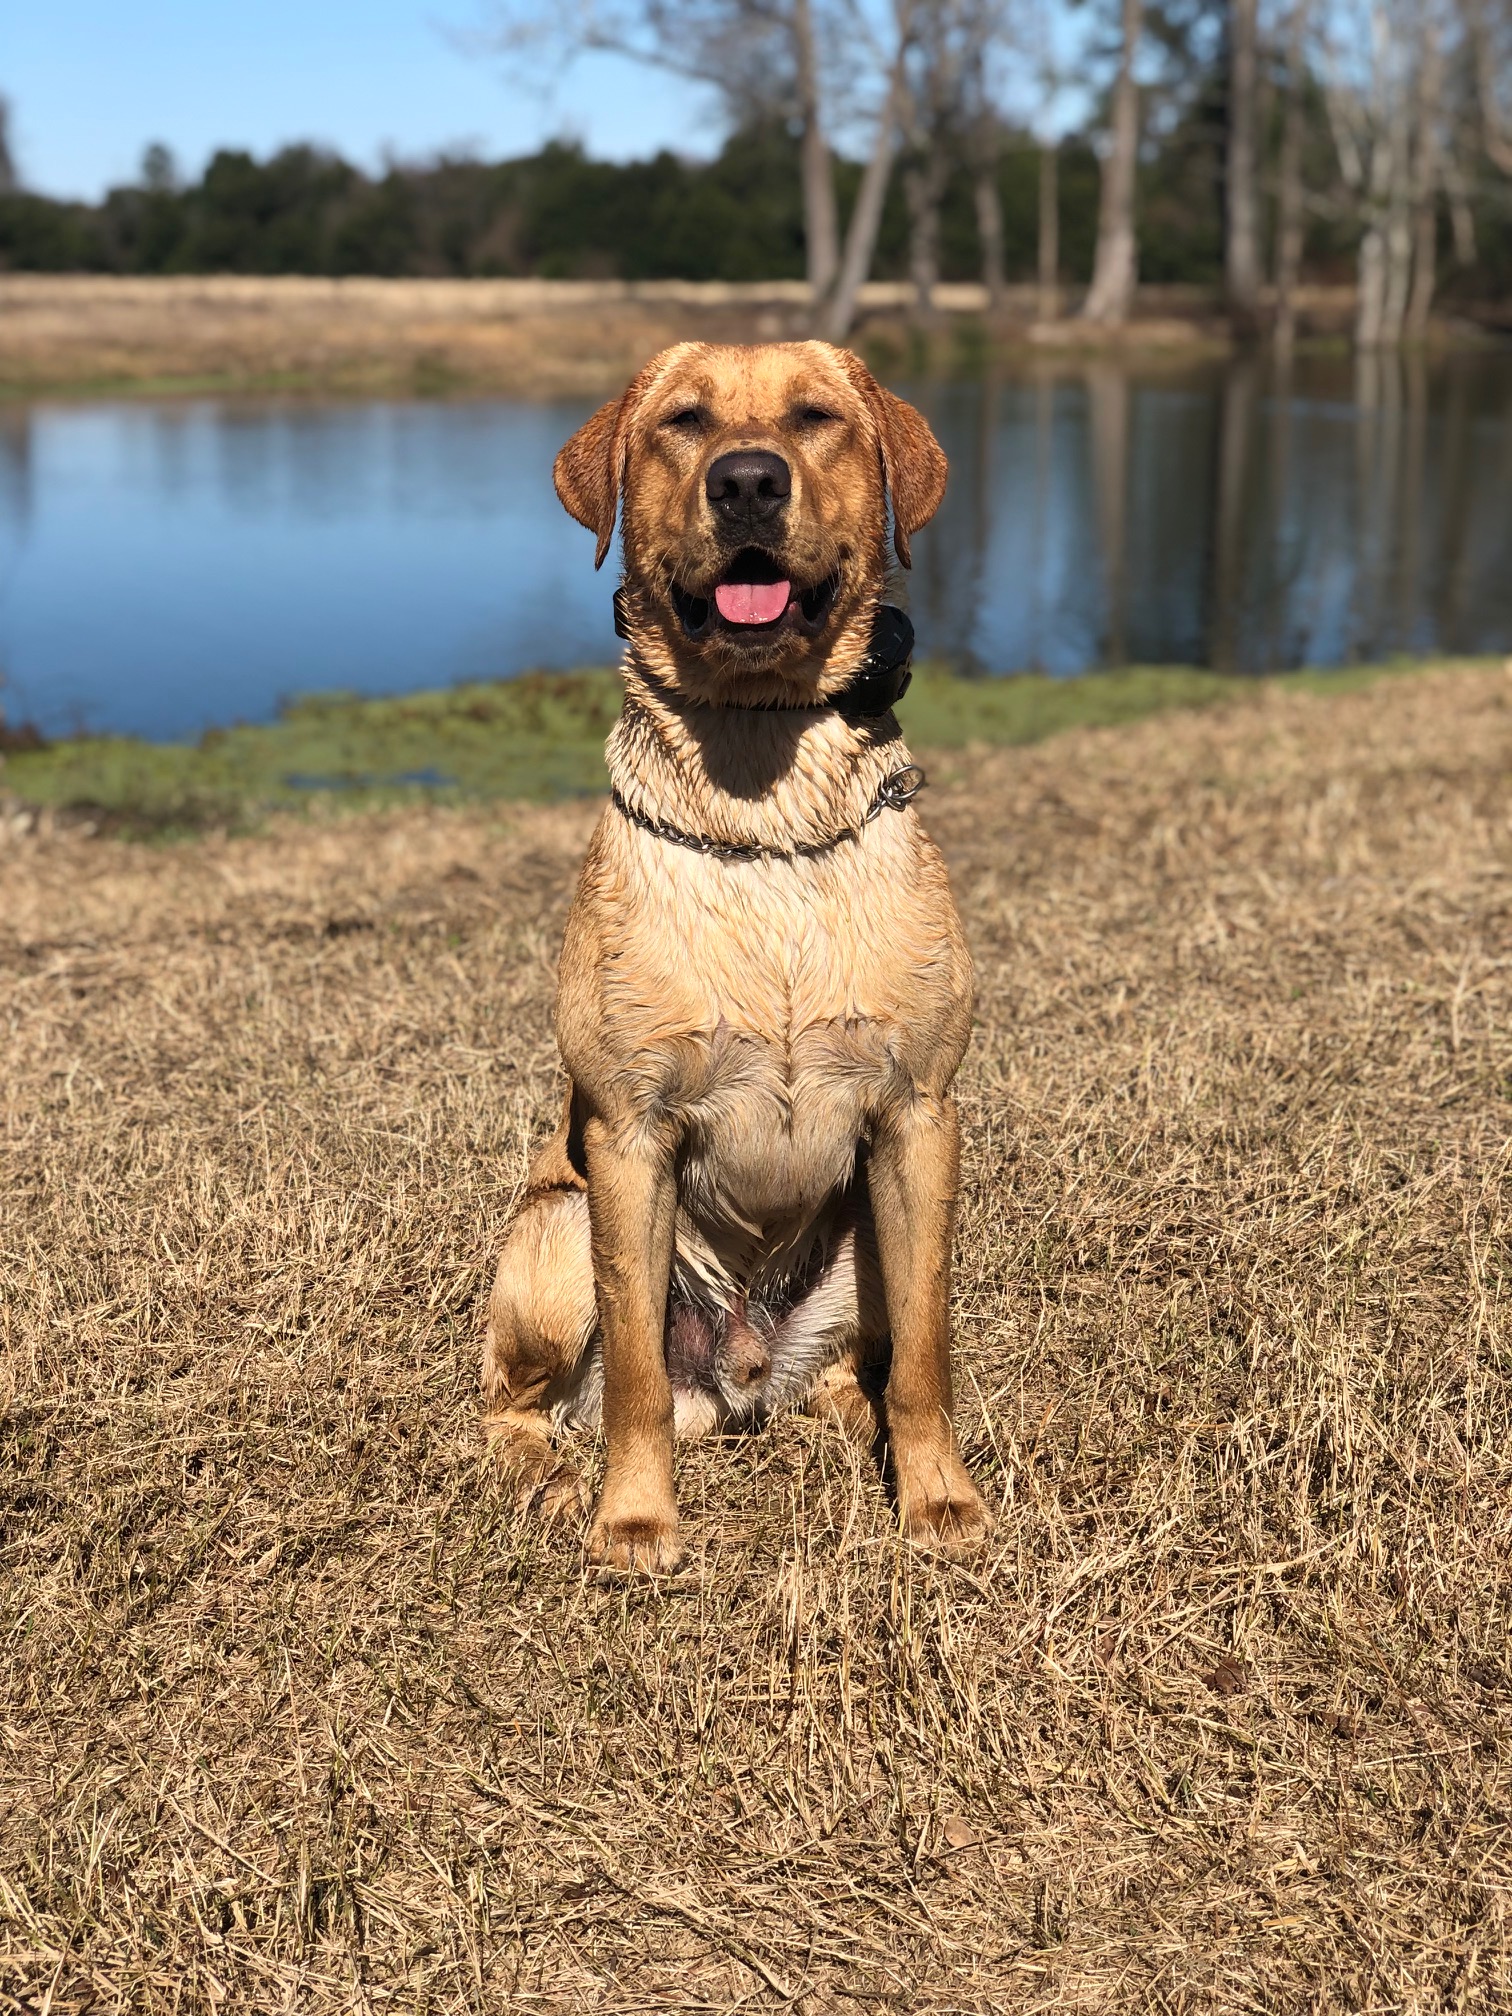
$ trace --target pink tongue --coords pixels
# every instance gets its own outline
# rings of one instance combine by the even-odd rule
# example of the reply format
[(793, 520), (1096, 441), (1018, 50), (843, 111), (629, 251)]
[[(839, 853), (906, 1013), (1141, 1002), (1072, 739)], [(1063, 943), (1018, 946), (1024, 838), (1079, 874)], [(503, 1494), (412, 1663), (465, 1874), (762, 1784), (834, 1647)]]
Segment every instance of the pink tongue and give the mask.
[(718, 584), (715, 589), (715, 602), (720, 613), (730, 624), (757, 625), (775, 622), (785, 612), (791, 593), (791, 582), (783, 580), (772, 583), (757, 583), (735, 582)]

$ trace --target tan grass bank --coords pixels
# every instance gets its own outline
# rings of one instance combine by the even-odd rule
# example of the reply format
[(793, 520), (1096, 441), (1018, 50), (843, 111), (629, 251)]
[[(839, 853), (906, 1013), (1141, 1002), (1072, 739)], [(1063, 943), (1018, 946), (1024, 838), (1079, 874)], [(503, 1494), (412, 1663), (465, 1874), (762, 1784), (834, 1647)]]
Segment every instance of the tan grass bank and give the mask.
[[(724, 283), (202, 276), (178, 277), (0, 274), (0, 391), (13, 396), (51, 391), (302, 390), (349, 394), (489, 390), (528, 396), (589, 396), (622, 383), (649, 354), (682, 337), (724, 341), (766, 340), (811, 334), (810, 294), (804, 282)], [(1227, 333), (1211, 297), (1197, 288), (1143, 289), (1140, 319), (1114, 341), (1160, 351), (1227, 344)], [(911, 290), (901, 283), (876, 282), (861, 290), (861, 340), (904, 355)], [(1035, 289), (1008, 290), (1007, 332), (1052, 351), (1098, 339), (1074, 322), (1034, 327)], [(936, 305), (945, 317), (980, 321), (988, 304), (981, 286), (941, 286)], [(1326, 319), (1346, 312), (1348, 289), (1311, 291), (1308, 313)], [(948, 353), (954, 339), (948, 327), (937, 343)]]
[(990, 1558), (960, 1571), (903, 1550), (872, 1472), (829, 1430), (790, 1419), (759, 1440), (688, 1448), (679, 1478), (693, 1565), (668, 1588), (584, 1579), (570, 1543), (515, 1515), (476, 1454), (477, 1325), (495, 1238), (555, 1089), (547, 1013), (565, 896), (596, 808), (387, 813), (164, 848), (36, 833), (0, 846), (0, 1335), (4, 1575), (0, 1582), (0, 1984), (23, 2009), (778, 2010), (1493, 2009), (1512, 1997), (1506, 1902), (1512, 1878), (1512, 1407), (1506, 1188), (1512, 1065), (1512, 678), (1482, 671), (1389, 682), (1336, 699), (1291, 695), (938, 763), (928, 814), (947, 850), (979, 964), (981, 1017), (962, 1082), (969, 1158), (958, 1279), (964, 1443), (1000, 1520)]

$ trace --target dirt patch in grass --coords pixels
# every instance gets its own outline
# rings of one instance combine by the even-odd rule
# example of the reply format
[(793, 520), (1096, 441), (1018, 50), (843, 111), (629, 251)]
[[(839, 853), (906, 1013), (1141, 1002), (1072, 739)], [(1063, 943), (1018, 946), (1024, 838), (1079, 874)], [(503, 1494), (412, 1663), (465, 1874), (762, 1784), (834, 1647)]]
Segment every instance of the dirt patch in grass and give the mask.
[(552, 1112), (551, 971), (570, 882), (596, 807), (393, 810), (163, 849), (33, 830), (0, 849), (0, 1370), (4, 1373), (0, 1985), (24, 2009), (561, 2010), (1486, 2009), (1512, 1996), (1505, 1903), (1512, 1878), (1512, 1390), (1509, 1385), (1507, 1166), (1512, 1104), (1512, 680), (1481, 670), (1320, 698), (1296, 691), (952, 760), (929, 796), (979, 959), (980, 1015), (962, 1086), (968, 1152), (957, 1293), (963, 1439), (1001, 1520), (990, 1556), (962, 1570), (902, 1550), (871, 1468), (831, 1431), (801, 1420), (679, 1457), (692, 1564), (665, 1588), (584, 1577), (574, 1539), (519, 1513), (477, 1454), (474, 1386), (479, 1302), (531, 1137)]

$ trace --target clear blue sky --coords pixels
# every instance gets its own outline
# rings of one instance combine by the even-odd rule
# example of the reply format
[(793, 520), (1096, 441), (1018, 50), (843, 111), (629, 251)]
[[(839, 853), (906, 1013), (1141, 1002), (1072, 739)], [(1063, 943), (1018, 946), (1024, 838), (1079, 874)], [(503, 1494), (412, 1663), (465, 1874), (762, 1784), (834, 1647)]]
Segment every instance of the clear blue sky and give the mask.
[(246, 147), (260, 155), (290, 140), (318, 140), (363, 166), (375, 166), (386, 146), (408, 156), (467, 142), (491, 159), (531, 151), (547, 138), (570, 133), (600, 157), (627, 158), (666, 145), (694, 154), (714, 152), (720, 136), (708, 108), (685, 84), (605, 56), (575, 63), (553, 90), (508, 80), (503, 64), (460, 51), (448, 31), (475, 29), (484, 16), (480, 0), (4, 0), (0, 50), (0, 91), (11, 99), (18, 166), (27, 185), (49, 193), (93, 198), (110, 184), (133, 178), (146, 143), (160, 139), (172, 148), (182, 169), (196, 174), (216, 146)]

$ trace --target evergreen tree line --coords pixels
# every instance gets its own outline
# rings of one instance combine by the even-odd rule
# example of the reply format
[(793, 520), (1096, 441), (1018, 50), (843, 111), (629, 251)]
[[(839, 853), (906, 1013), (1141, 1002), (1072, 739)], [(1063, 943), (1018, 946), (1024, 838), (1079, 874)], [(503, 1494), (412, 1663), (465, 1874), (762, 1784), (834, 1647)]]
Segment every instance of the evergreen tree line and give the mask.
[[(149, 148), (141, 177), (93, 206), (21, 191), (0, 195), (0, 264), (13, 270), (56, 271), (590, 278), (755, 281), (804, 277), (804, 223), (797, 141), (777, 122), (737, 131), (711, 162), (688, 161), (667, 152), (625, 165), (590, 159), (577, 145), (553, 143), (534, 156), (499, 163), (447, 158), (420, 165), (393, 165), (374, 178), (320, 147), (295, 144), (260, 162), (241, 150), (217, 152), (198, 181), (180, 184), (162, 147)], [(1004, 151), (1000, 176), (1010, 262), (1027, 275), (1035, 269), (1037, 220), (1037, 158), (1026, 140)], [(1096, 220), (1097, 168), (1088, 146), (1068, 145), (1063, 176), (1064, 244), (1069, 271), (1088, 271)], [(946, 193), (941, 266), (946, 278), (975, 278), (980, 265), (971, 192), (962, 173)], [(883, 277), (907, 272), (909, 223), (896, 188), (885, 210), (874, 270)], [(1214, 270), (1215, 225), (1171, 245), (1173, 272), (1202, 277)], [(836, 176), (842, 208), (853, 202), (862, 169), (842, 159)]]
[[(534, 156), (497, 163), (448, 158), (421, 165), (394, 165), (375, 178), (314, 145), (289, 146), (262, 162), (239, 150), (217, 152), (199, 181), (180, 183), (164, 147), (148, 149), (140, 178), (92, 206), (16, 189), (0, 195), (0, 264), (9, 269), (134, 274), (207, 273), (726, 280), (802, 279), (806, 267), (798, 141), (779, 121), (737, 131), (711, 162), (686, 161), (668, 152), (625, 165), (593, 160), (575, 145), (553, 143)], [(1222, 123), (1201, 103), (1140, 162), (1141, 273), (1147, 281), (1214, 285), (1223, 277)], [(1010, 281), (1034, 280), (1039, 256), (1041, 152), (1030, 136), (1006, 130), (995, 168), (1002, 209), (1004, 273)], [(1091, 270), (1098, 211), (1098, 163), (1088, 142), (1071, 138), (1058, 149), (1059, 259), (1066, 285), (1083, 284)], [(945, 281), (979, 277), (978, 213), (966, 164), (953, 165), (940, 209), (939, 270)], [(879, 278), (904, 278), (909, 272), (910, 222), (902, 186), (895, 178), (885, 203), (872, 271)], [(1309, 264), (1314, 278), (1351, 278), (1353, 256), (1343, 235), (1323, 224), (1310, 231)], [(1512, 229), (1482, 231), (1476, 277), (1491, 286), (1512, 281)], [(835, 173), (842, 220), (853, 204), (863, 169), (842, 158)]]

